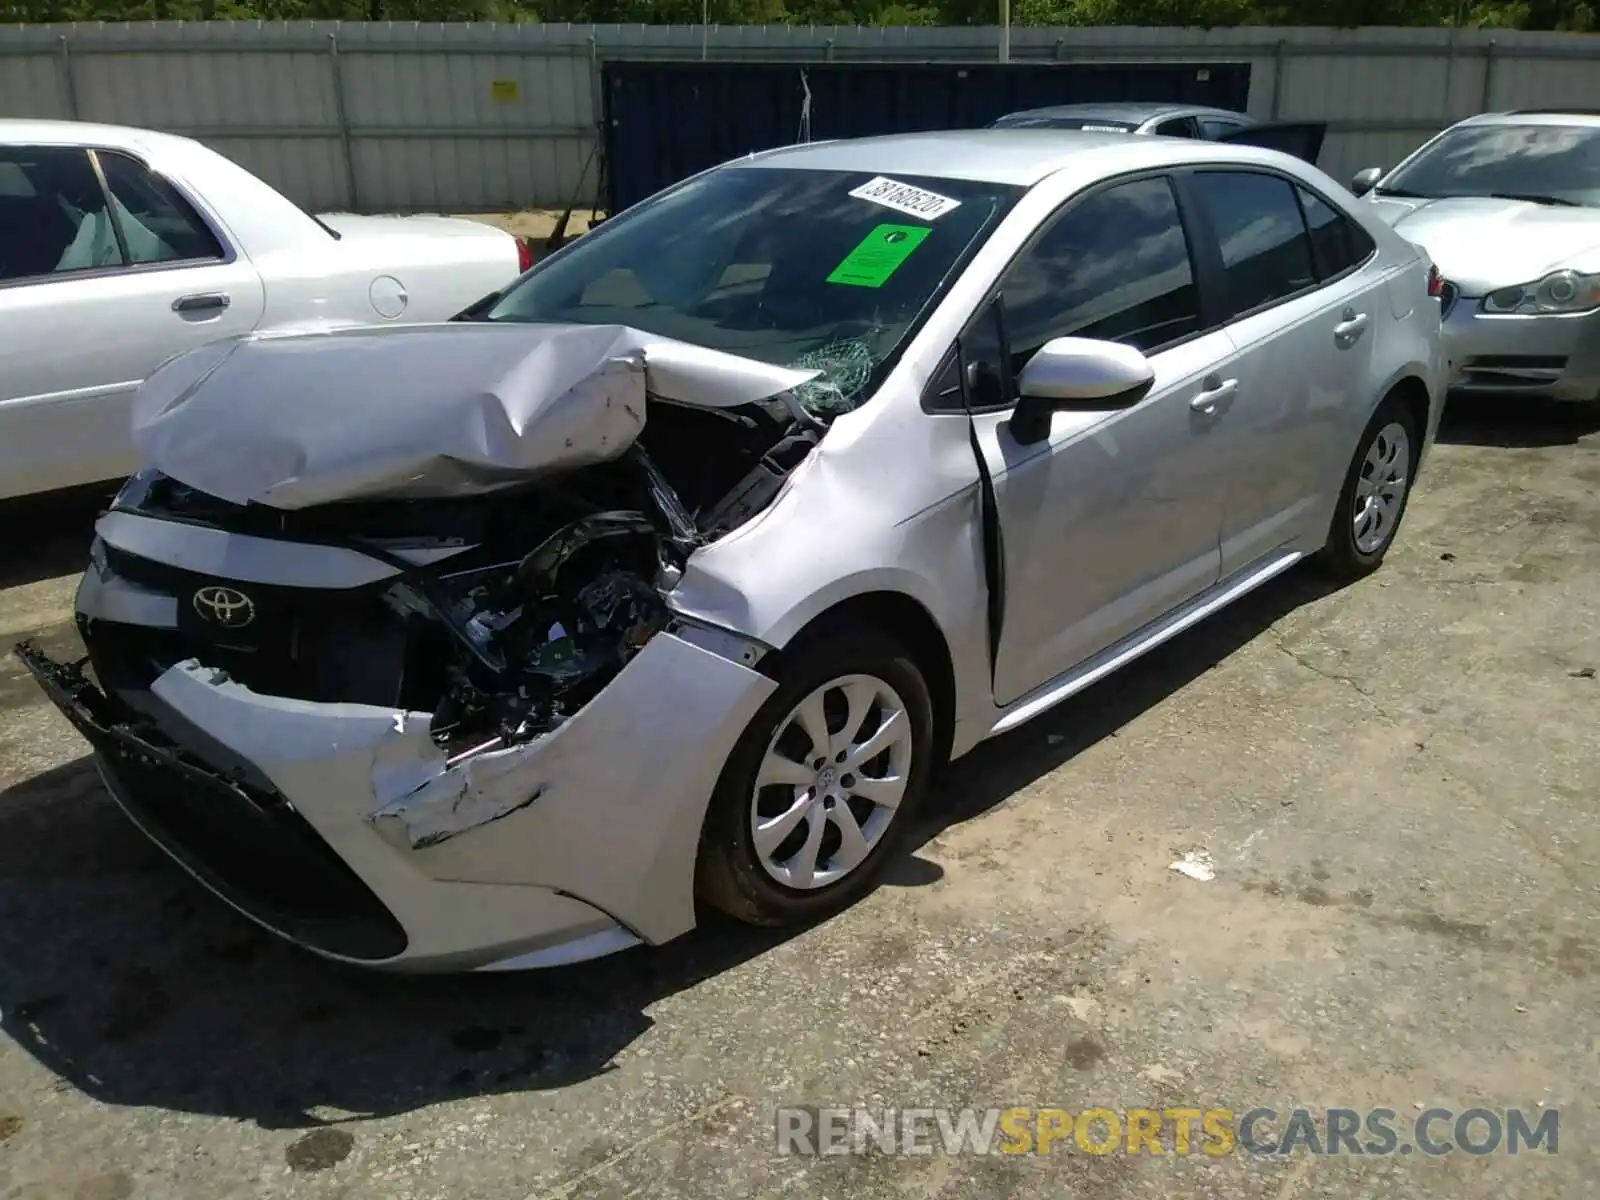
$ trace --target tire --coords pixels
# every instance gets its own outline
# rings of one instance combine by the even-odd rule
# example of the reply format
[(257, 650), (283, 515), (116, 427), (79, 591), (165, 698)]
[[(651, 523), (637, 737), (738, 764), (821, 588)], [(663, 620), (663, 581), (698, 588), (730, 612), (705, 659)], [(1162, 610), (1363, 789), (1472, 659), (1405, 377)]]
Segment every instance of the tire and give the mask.
[[(1396, 535), (1410, 497), (1420, 456), (1422, 432), (1411, 409), (1392, 394), (1381, 403), (1364, 431), (1348, 469), (1325, 544), (1319, 557), (1325, 572), (1341, 581), (1352, 582), (1373, 573), (1382, 563)], [(1381, 480), (1375, 496), (1370, 481), (1373, 477)]]
[[(778, 688), (752, 719), (724, 766), (707, 811), (696, 868), (696, 888), (700, 899), (739, 921), (760, 926), (802, 925), (847, 907), (872, 887), (914, 820), (925, 791), (933, 757), (933, 709), (927, 682), (911, 656), (889, 636), (865, 628), (820, 635), (785, 651), (776, 676)], [(855, 745), (866, 746), (888, 723), (899, 735), (885, 734), (885, 748), (865, 760), (837, 759), (853, 701), (858, 708)], [(802, 706), (815, 720), (818, 695), (830, 745), (825, 756), (802, 727)], [(860, 831), (862, 839), (846, 845), (847, 822)], [(904, 724), (883, 721), (890, 711), (898, 711)], [(815, 869), (807, 874), (808, 853), (814, 855)], [(769, 757), (786, 760), (778, 772)]]

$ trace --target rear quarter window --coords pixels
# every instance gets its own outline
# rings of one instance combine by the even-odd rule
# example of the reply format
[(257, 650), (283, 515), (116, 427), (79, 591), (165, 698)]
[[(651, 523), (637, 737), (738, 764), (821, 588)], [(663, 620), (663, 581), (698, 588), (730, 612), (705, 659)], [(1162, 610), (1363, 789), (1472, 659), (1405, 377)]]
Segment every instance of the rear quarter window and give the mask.
[(1314, 263), (1320, 279), (1327, 280), (1342, 274), (1365, 261), (1376, 248), (1371, 236), (1365, 230), (1310, 191), (1300, 188), (1297, 192), (1305, 217)]

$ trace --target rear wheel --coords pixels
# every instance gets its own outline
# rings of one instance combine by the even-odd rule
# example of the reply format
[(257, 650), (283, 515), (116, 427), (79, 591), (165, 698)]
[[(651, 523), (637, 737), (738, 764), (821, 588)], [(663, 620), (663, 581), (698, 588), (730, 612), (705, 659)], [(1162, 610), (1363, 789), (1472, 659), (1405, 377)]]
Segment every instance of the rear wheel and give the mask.
[(788, 653), (774, 693), (752, 721), (726, 764), (709, 807), (697, 869), (697, 887), (702, 899), (739, 920), (760, 926), (809, 921), (848, 905), (872, 886), (911, 822), (925, 789), (932, 748), (932, 705), (927, 684), (912, 658), (892, 640), (868, 630), (826, 636)]
[(1412, 410), (1393, 395), (1381, 404), (1364, 432), (1346, 476), (1321, 559), (1331, 574), (1346, 581), (1361, 578), (1379, 567), (1393, 542), (1407, 504), (1420, 455), (1421, 431)]

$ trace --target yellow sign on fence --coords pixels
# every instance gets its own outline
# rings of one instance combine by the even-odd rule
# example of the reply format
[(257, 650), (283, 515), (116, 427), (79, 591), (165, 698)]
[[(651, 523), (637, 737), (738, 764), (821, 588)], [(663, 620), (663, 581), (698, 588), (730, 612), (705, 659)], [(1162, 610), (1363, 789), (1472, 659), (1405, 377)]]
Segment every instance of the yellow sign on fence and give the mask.
[(501, 103), (515, 102), (518, 98), (519, 89), (517, 80), (499, 79), (491, 81), (491, 97), (494, 102)]

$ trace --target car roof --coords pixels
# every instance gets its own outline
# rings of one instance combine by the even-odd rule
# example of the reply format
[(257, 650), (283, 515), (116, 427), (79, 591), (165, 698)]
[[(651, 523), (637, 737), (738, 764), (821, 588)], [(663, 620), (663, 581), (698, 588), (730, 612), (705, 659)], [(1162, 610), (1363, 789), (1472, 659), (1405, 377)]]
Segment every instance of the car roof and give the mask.
[(1097, 119), (1138, 124), (1161, 117), (1184, 115), (1217, 115), (1249, 120), (1243, 113), (1214, 107), (1155, 101), (1142, 102), (1084, 103), (1041, 107), (1008, 113), (1003, 119), (1022, 117), (1037, 118), (1060, 118)]
[(192, 139), (145, 129), (115, 125), (71, 121), (0, 118), (0, 144), (89, 145), (131, 150), (174, 150), (197, 145)]
[(1106, 133), (1050, 128), (992, 128), (987, 129), (901, 134), (803, 144), (757, 153), (727, 166), (780, 167), (955, 179), (1029, 187), (1065, 168), (1139, 170), (1196, 161), (1232, 162), (1260, 165), (1278, 165), (1290, 156), (1259, 148), (1194, 139), (1133, 137), (1125, 133)]
[(1600, 128), (1600, 110), (1575, 108), (1571, 109), (1543, 109), (1515, 110), (1481, 114), (1462, 120), (1458, 125), (1533, 125), (1572, 126)]

